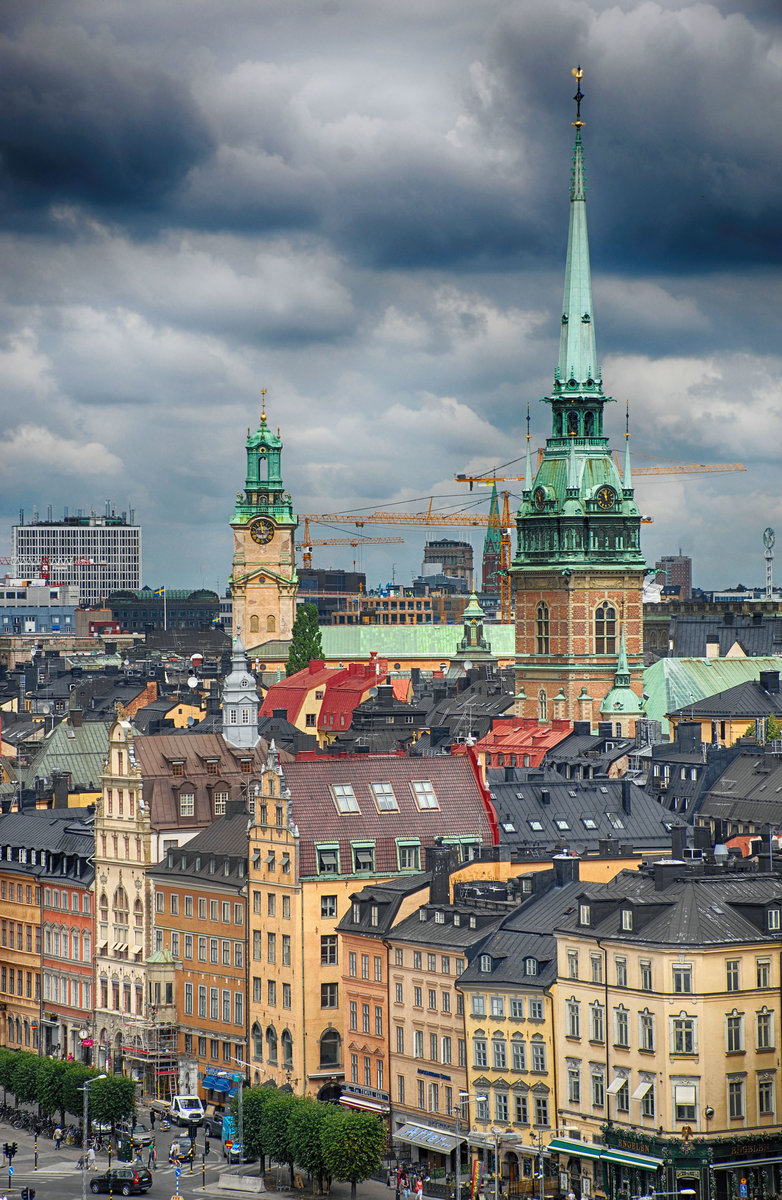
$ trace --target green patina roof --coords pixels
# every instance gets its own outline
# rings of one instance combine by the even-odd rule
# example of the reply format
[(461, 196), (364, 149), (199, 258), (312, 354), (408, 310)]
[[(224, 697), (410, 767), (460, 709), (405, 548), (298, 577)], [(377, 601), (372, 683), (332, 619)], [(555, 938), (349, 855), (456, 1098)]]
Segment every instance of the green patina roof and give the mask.
[(470, 598), (468, 605), (464, 611), (463, 616), (465, 620), (474, 619), (481, 619), (485, 617), (484, 611), (481, 607), (475, 592), (472, 592)]
[[(321, 626), (321, 635), (324, 658), (342, 660), (357, 658), (369, 659), (370, 652), (375, 651), (381, 656), (389, 659), (430, 658), (437, 663), (448, 660), (456, 654), (463, 632), (461, 626), (432, 624), (416, 626), (363, 625), (359, 626)], [(486, 624), (483, 632), (490, 641), (493, 655), (501, 659), (515, 659), (515, 628), (513, 624)]]
[(757, 679), (760, 671), (782, 671), (782, 657), (729, 658), (663, 658), (644, 670), (644, 691), (649, 697), (644, 708), (649, 718), (661, 721), (665, 730), (669, 727), (664, 715), (749, 680)]
[(25, 781), (29, 784), (36, 777), (51, 779), (54, 771), (68, 771), (71, 777), (71, 790), (85, 789), (91, 784), (91, 790), (100, 791), (103, 765), (108, 753), (108, 735), (113, 721), (84, 721), (80, 727), (69, 726), (68, 721), (61, 721), (43, 741), (25, 773)]

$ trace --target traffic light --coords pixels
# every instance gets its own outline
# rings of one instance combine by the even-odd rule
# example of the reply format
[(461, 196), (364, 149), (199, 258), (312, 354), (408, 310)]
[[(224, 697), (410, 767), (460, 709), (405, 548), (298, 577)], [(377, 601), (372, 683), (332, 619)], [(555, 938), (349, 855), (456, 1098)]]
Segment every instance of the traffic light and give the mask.
[(7, 1141), (4, 1145), (4, 1153), (10, 1161), (16, 1155), (18, 1147), (16, 1142), (8, 1143)]
[(35, 1188), (23, 1187), (21, 1190), (21, 1200), (35, 1200)]

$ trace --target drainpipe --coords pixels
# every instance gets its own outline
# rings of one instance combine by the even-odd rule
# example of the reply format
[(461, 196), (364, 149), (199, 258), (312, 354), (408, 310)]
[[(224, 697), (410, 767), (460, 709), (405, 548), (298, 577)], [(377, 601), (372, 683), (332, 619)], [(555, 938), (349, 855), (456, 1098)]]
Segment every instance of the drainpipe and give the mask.
[[(606, 1123), (610, 1122), (610, 1094), (608, 1090), (610, 1082), (609, 1043), (609, 1001), (608, 968), (607, 950), (599, 938), (595, 938), (596, 943), (603, 955), (604, 992), (605, 1026), (604, 1030), (605, 1038), (605, 1109)], [(608, 1166), (605, 1170), (612, 1171)], [(611, 1194), (616, 1194), (613, 1188)]]

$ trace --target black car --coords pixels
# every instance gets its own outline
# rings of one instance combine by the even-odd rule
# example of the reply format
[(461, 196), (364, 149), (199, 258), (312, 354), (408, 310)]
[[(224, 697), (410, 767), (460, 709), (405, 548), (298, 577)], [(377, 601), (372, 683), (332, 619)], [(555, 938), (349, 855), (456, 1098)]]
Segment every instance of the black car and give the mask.
[(205, 1117), (205, 1123), (208, 1134), (219, 1139), (221, 1137), (223, 1117), (225, 1115), (221, 1112), (216, 1112)]
[(169, 1161), (189, 1162), (194, 1158), (195, 1152), (195, 1140), (187, 1136), (176, 1136), (172, 1141), (169, 1148)]
[(114, 1168), (95, 1177), (90, 1182), (90, 1188), (93, 1193), (106, 1192), (112, 1191), (123, 1196), (138, 1195), (146, 1192), (152, 1187), (152, 1177), (148, 1169), (138, 1166), (123, 1166)]

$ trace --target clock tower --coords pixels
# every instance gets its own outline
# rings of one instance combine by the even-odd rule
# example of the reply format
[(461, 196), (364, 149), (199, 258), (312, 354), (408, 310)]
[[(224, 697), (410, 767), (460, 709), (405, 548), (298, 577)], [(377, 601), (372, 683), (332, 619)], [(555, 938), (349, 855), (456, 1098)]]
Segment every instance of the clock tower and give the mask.
[(229, 585), (233, 599), (233, 628), (250, 651), (270, 640), (289, 640), (292, 635), (298, 579), (295, 566), (294, 534), (298, 524), (289, 493), (284, 491), (281, 470), (282, 439), (268, 428), (264, 402), (259, 428), (254, 434), (248, 430), (246, 445), (247, 468), (244, 492), (238, 493), (231, 524), (234, 534), (234, 547), (232, 573)]
[[(604, 431), (604, 407), (614, 400), (605, 394), (597, 360), (586, 215), (586, 195), (581, 116), (581, 71), (578, 67), (574, 151), (571, 177), (569, 229), (558, 363), (551, 393), (542, 401), (550, 406), (552, 427), (542, 459), (533, 477), (528, 419), (526, 468), (521, 507), (517, 515), (517, 552), (511, 567), (516, 596), (517, 710), (520, 716), (589, 720), (622, 718), (617, 708), (635, 694), (633, 718), (641, 712), (643, 652), (642, 637), (642, 585), (645, 567), (640, 547), (640, 514), (634, 500), (627, 429), (623, 473), (618, 467)], [(610, 712), (602, 706), (611, 692)], [(624, 689), (617, 690), (617, 671)]]

